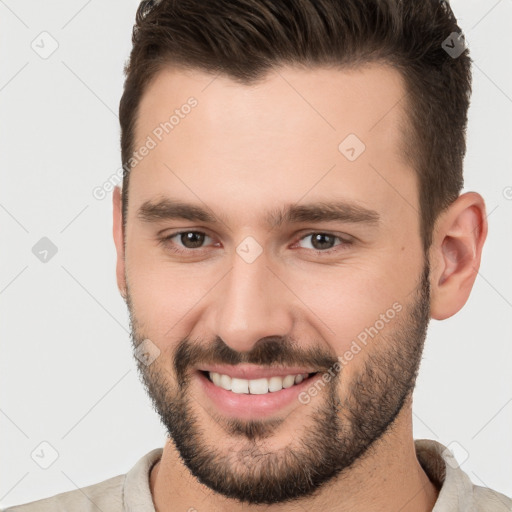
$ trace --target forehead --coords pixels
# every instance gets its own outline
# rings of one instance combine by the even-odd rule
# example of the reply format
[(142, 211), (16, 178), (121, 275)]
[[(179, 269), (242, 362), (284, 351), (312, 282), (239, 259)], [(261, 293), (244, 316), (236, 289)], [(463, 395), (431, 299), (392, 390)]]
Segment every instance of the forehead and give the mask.
[[(406, 116), (404, 111), (406, 90), (401, 73), (386, 64), (369, 63), (361, 67), (346, 69), (318, 67), (312, 68), (286, 66), (269, 71), (254, 84), (249, 85), (241, 84), (224, 75), (213, 75), (197, 69), (165, 68), (156, 74), (148, 86), (140, 101), (136, 135), (139, 140), (160, 123), (169, 119), (173, 112), (186, 104), (190, 97), (197, 99), (199, 108), (194, 108), (194, 118), (200, 118), (204, 132), (213, 132), (221, 123), (226, 133), (235, 133), (238, 137), (249, 135), (255, 136), (254, 128), (265, 128), (276, 138), (284, 138), (291, 133), (297, 136), (299, 131), (320, 137), (332, 135), (337, 139), (350, 131), (357, 134), (363, 139), (371, 137), (376, 140), (378, 135), (400, 135), (400, 125)], [(308, 122), (300, 127), (298, 121)], [(187, 130), (182, 126), (180, 131)]]
[(401, 152), (405, 114), (405, 88), (401, 75), (391, 67), (381, 64), (370, 64), (363, 67), (352, 69), (281, 67), (271, 71), (255, 85), (243, 85), (223, 75), (213, 75), (197, 70), (165, 69), (158, 73), (147, 88), (141, 100), (136, 125), (134, 150), (141, 148), (151, 139), (151, 149), (144, 158), (137, 161), (130, 178), (130, 203), (137, 205), (156, 196), (175, 195), (178, 188), (188, 199), (210, 198), (210, 206), (222, 206), (229, 197), (233, 205), (236, 197), (247, 206), (256, 205), (264, 196), (268, 202), (293, 202), (308, 194), (322, 196), (338, 191), (341, 197), (369, 205), (385, 206), (390, 200), (402, 209), (404, 202), (416, 203), (416, 178)]

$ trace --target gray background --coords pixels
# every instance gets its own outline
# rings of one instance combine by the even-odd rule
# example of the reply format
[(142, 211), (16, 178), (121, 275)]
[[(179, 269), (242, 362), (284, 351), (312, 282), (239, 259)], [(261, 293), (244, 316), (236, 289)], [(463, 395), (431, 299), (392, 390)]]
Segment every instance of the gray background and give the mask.
[[(115, 253), (112, 239), (111, 198), (96, 200), (91, 193), (120, 167), (118, 104), (122, 91), (123, 65), (129, 53), (137, 0), (109, 0), (28, 1), (0, 0), (0, 223), (1, 227), (0, 270), (1, 344), (0, 403), (0, 506), (6, 507), (92, 484), (128, 471), (143, 454), (163, 444), (165, 433), (139, 382), (129, 343), (127, 311), (115, 283)], [(414, 437), (435, 439), (449, 446), (473, 482), (512, 495), (512, 349), (510, 323), (512, 308), (512, 180), (510, 151), (512, 115), (512, 0), (451, 0), (474, 60), (474, 88), (468, 132), (468, 151), (465, 163), (466, 188), (480, 192), (486, 201), (490, 228), (480, 272), (467, 305), (455, 316), (442, 322), (432, 321), (415, 394)], [(57, 247), (57, 253), (42, 263), (31, 250), (45, 236)], [(53, 39), (59, 46), (46, 60), (34, 51), (50, 51)], [(48, 442), (59, 456), (47, 470), (39, 466), (51, 463), (52, 449), (40, 443)]]

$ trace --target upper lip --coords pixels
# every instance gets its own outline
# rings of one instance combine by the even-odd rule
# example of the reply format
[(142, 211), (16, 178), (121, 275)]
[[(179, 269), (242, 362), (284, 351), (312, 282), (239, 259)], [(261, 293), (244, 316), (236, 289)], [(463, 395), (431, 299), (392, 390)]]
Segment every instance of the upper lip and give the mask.
[(229, 375), (231, 377), (249, 380), (263, 378), (270, 378), (276, 376), (284, 377), (288, 375), (292, 375), (316, 373), (316, 370), (302, 367), (260, 367), (253, 365), (205, 365), (198, 368), (199, 371), (215, 372), (221, 374)]

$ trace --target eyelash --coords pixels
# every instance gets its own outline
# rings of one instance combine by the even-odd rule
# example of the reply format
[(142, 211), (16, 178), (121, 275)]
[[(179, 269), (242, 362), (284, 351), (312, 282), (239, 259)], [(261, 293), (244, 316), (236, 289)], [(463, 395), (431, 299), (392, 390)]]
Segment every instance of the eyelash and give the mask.
[[(160, 243), (173, 252), (180, 255), (186, 255), (195, 252), (200, 252), (204, 247), (193, 249), (184, 248), (186, 249), (179, 248), (174, 244), (172, 244), (171, 239), (186, 233), (196, 233), (203, 234), (208, 237), (211, 238), (207, 233), (201, 231), (191, 230), (186, 230), (172, 233), (160, 239)], [(300, 237), (294, 244), (301, 241), (306, 238), (316, 234), (328, 235), (342, 242), (327, 250), (305, 249), (319, 254), (331, 254), (340, 250), (344, 250), (348, 248), (347, 246), (352, 245), (353, 241), (339, 236), (329, 232), (317, 231), (312, 231)], [(339, 247), (344, 247), (341, 249), (336, 249)]]

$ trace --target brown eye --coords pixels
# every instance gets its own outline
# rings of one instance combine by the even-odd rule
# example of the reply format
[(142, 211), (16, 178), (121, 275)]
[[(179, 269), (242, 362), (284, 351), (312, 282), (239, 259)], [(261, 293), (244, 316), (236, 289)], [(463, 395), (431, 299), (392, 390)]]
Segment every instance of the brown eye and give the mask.
[(311, 242), (312, 240), (312, 245), (315, 249), (319, 250), (323, 250), (332, 248), (335, 241), (335, 237), (331, 235), (322, 233), (317, 233), (319, 234), (312, 235)]
[(198, 249), (202, 249), (206, 238), (211, 238), (203, 232), (197, 231), (182, 231), (165, 236), (160, 241), (165, 247), (173, 252), (180, 254), (198, 252)]
[(206, 235), (204, 233), (191, 231), (189, 232), (185, 232), (179, 233), (181, 243), (188, 249), (194, 249), (200, 247), (204, 241)]
[[(311, 240), (310, 245), (312, 247), (306, 247), (317, 251), (324, 252), (328, 252), (338, 245), (348, 245), (350, 242), (341, 238), (341, 237), (328, 233), (318, 232), (314, 232), (308, 234), (299, 240), (302, 241), (309, 239)], [(335, 243), (337, 239), (342, 243)]]

